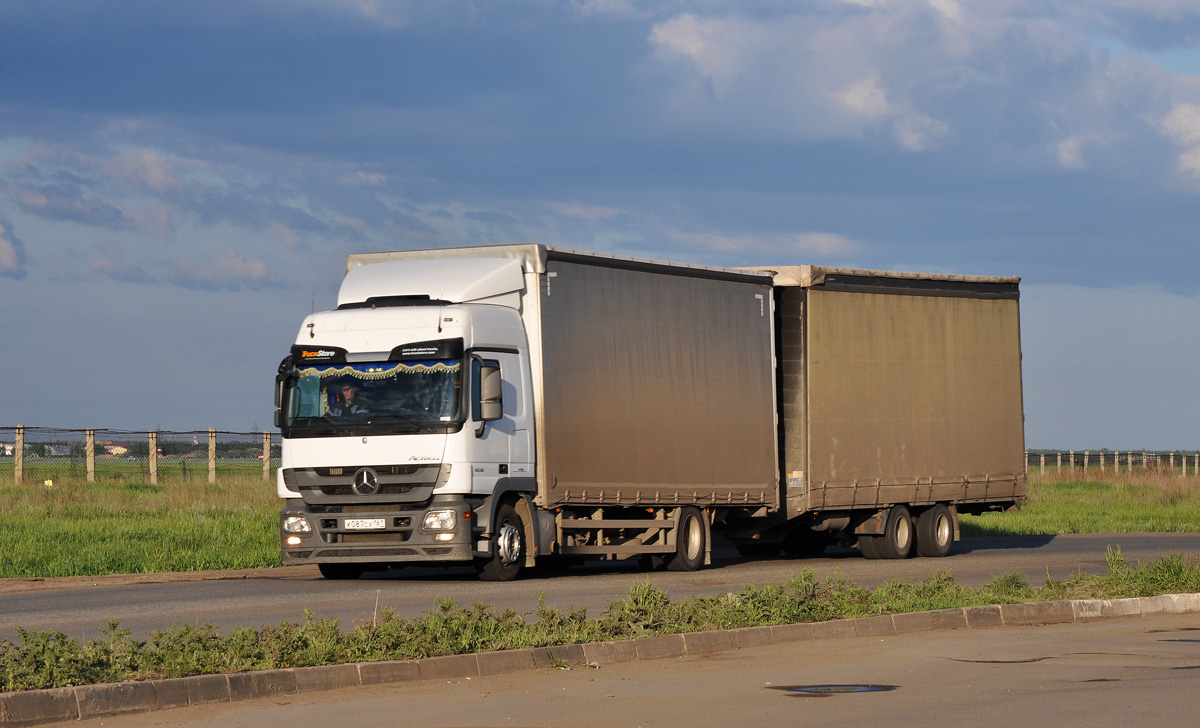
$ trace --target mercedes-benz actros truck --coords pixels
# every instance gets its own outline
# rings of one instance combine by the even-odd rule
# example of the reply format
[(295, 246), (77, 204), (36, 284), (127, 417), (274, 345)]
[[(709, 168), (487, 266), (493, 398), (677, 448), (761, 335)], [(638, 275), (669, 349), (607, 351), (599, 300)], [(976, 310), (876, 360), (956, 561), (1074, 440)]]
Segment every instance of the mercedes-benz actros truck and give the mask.
[(276, 422), (282, 433), (282, 461), (277, 473), (283, 562), (317, 564), (326, 578), (350, 578), (391, 567), (473, 564), (482, 578), (503, 581), (546, 561), (640, 558), (647, 568), (694, 570), (709, 562), (713, 545), (729, 544), (748, 556), (816, 554), (835, 543), (856, 547), (868, 558), (947, 555), (958, 534), (957, 514), (1010, 509), (1025, 499), (1025, 470), (1017, 278), (939, 275), (802, 266), (726, 269), (625, 258), (529, 244), (350, 255), (335, 308), (307, 317), (275, 380)]

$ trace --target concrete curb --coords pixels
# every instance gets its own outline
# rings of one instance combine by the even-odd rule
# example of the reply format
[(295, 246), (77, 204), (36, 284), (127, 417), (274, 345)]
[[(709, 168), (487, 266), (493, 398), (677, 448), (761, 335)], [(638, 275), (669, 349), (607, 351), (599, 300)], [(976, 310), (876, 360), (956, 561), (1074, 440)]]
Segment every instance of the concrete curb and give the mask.
[(368, 685), (391, 684), (430, 679), (457, 679), (512, 672), (561, 664), (599, 665), (697, 655), (776, 644), (842, 637), (884, 636), (935, 630), (1091, 622), (1156, 614), (1200, 613), (1200, 594), (1176, 594), (1151, 597), (1107, 600), (1070, 600), (1024, 604), (971, 607), (823, 622), (768, 626), (647, 637), (640, 639), (405, 660), (284, 669), (4, 693), (0, 693), (0, 726), (27, 726), (220, 702), (228, 702)]

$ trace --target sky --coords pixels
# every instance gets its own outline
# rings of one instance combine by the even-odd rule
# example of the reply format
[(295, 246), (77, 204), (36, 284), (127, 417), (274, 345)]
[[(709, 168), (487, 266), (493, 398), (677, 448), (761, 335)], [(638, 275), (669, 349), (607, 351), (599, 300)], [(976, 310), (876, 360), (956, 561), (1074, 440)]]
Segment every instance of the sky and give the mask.
[(243, 431), (270, 427), (272, 379), (305, 314), (332, 306), (349, 252), (530, 242), (639, 257), (718, 266), (811, 264), (1021, 277), (1026, 434), (1029, 448), (1200, 449), (1200, 240), (1200, 5), (1193, 0), (978, 0), (741, 0), (494, 0), (237, 0), (171, 4), (155, 0), (0, 0), (0, 380), (0, 426)]

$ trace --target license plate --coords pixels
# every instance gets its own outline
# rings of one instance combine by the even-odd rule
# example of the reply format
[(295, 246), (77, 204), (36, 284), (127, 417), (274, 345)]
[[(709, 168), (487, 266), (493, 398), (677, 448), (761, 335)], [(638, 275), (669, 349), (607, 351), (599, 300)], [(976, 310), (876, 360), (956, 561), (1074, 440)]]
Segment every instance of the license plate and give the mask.
[(383, 530), (386, 526), (386, 519), (382, 518), (358, 518), (356, 519), (346, 519), (344, 522), (344, 528), (348, 530)]

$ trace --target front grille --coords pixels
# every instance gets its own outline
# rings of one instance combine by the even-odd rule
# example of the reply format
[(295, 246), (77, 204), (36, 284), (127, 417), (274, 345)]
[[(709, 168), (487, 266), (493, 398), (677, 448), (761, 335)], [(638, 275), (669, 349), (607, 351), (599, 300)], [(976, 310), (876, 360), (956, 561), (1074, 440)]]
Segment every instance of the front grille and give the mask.
[(314, 507), (314, 513), (321, 507), (327, 514), (336, 512), (330, 506), (348, 506), (364, 502), (414, 503), (424, 503), (431, 497), (435, 487), (449, 477), (451, 466), (447, 464), (426, 464), (422, 465), (372, 465), (368, 467), (377, 475), (377, 490), (369, 495), (361, 495), (353, 489), (354, 475), (364, 468), (356, 466), (286, 469), (283, 475), (290, 489), (300, 494), (306, 503)]
[[(411, 475), (416, 473), (420, 469), (426, 466), (418, 465), (386, 465), (384, 466), (370, 466), (375, 472), (382, 475), (386, 474), (395, 475)], [(314, 468), (313, 470), (319, 477), (350, 477), (360, 468), (355, 466), (348, 467)]]
[(422, 552), (412, 548), (396, 548), (365, 549), (326, 549), (318, 551), (315, 555), (317, 557), (338, 557), (359, 558), (371, 556), (393, 556), (418, 555)]
[[(343, 485), (323, 485), (318, 488), (325, 496), (337, 496), (358, 495), (350, 484)], [(393, 495), (410, 493), (413, 489), (413, 485), (402, 485), (392, 484), (390, 485), (380, 485), (377, 494), (380, 495)]]
[(342, 533), (338, 542), (347, 544), (356, 543), (399, 543), (406, 542), (409, 538), (411, 532), (376, 532), (372, 533)]

